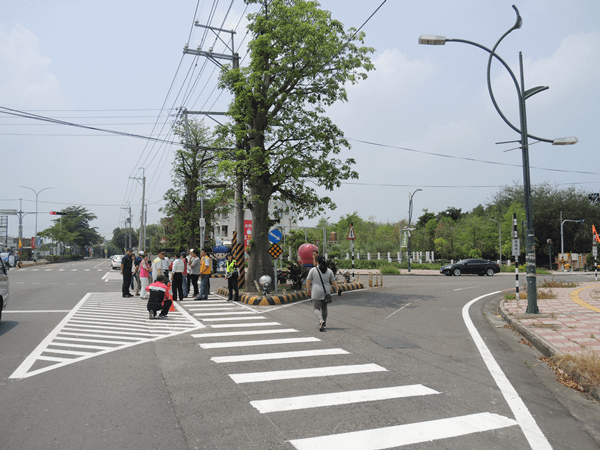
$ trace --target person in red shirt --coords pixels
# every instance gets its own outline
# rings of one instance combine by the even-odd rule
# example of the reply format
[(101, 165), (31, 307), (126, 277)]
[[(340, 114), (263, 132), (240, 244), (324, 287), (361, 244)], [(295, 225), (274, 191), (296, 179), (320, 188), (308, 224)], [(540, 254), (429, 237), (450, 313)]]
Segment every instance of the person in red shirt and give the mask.
[(160, 309), (160, 314), (157, 318), (166, 318), (169, 310), (172, 304), (172, 300), (168, 299), (169, 295), (169, 287), (165, 284), (167, 280), (165, 276), (159, 275), (156, 280), (156, 281), (149, 285), (146, 289), (150, 294), (146, 309), (149, 311), (149, 319), (156, 319), (156, 314)]

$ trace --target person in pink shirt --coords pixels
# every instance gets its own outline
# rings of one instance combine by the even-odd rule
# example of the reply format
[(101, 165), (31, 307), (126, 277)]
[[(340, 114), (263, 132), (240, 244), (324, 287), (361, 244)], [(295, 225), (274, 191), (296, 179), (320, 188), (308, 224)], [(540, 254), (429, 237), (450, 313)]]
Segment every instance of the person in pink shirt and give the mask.
[(139, 272), (141, 284), (140, 298), (146, 299), (148, 295), (146, 289), (149, 284), (149, 279), (151, 268), (150, 264), (148, 262), (149, 257), (147, 253), (143, 255), (143, 257), (139, 267), (140, 272)]

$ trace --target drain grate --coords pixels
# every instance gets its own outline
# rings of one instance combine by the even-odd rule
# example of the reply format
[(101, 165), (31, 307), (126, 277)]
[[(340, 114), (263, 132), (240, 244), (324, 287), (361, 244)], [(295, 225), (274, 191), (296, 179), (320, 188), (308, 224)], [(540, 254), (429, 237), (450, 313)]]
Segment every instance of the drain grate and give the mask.
[(379, 345), (385, 348), (419, 348), (419, 346), (408, 340), (400, 337), (388, 336), (368, 336)]

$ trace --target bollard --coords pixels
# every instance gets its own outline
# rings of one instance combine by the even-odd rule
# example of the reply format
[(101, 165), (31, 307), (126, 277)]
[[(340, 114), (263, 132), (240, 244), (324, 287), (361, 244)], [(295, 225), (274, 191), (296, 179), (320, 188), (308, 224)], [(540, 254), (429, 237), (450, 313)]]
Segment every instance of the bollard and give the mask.
[(373, 284), (372, 273), (369, 273), (369, 287), (372, 288), (373, 286)]

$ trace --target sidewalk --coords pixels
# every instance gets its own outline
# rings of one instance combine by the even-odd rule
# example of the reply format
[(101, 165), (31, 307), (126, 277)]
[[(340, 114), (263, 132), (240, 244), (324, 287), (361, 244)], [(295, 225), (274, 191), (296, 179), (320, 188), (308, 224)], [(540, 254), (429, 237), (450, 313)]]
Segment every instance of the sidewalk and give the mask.
[(600, 282), (582, 282), (575, 288), (551, 288), (552, 293), (556, 295), (556, 299), (538, 299), (539, 314), (526, 314), (527, 300), (507, 300), (501, 301), (500, 306), (501, 313), (505, 318), (511, 324), (547, 356), (551, 356), (569, 353), (578, 353), (589, 350), (600, 356)]

